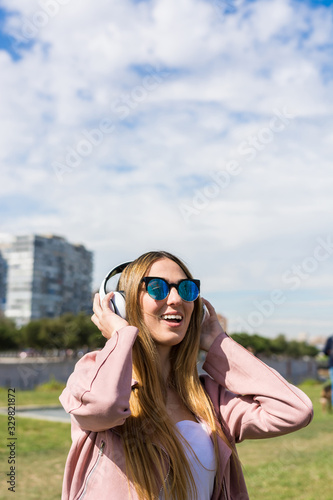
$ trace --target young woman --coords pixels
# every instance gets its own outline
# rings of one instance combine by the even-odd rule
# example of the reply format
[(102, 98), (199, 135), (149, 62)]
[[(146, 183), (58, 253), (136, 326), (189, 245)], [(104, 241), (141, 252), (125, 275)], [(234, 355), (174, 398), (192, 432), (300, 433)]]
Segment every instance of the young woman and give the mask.
[[(86, 354), (77, 364), (59, 400), (72, 417), (72, 445), (66, 464), (63, 487), (62, 500), (144, 500), (163, 499), (186, 500), (246, 500), (248, 496), (235, 444), (245, 439), (272, 437), (288, 433), (306, 426), (312, 419), (312, 405), (307, 396), (227, 336), (220, 325), (213, 306), (199, 296), (200, 282), (193, 279), (187, 267), (177, 257), (165, 252), (148, 252), (129, 264), (121, 274), (118, 286), (126, 295), (126, 320), (111, 311), (110, 304), (111, 292), (100, 302), (99, 294), (95, 295), (92, 319), (107, 340), (102, 350)], [(208, 354), (203, 367), (207, 374), (199, 378), (197, 370), (197, 357), (200, 348)], [(210, 314), (203, 320), (203, 303)]]

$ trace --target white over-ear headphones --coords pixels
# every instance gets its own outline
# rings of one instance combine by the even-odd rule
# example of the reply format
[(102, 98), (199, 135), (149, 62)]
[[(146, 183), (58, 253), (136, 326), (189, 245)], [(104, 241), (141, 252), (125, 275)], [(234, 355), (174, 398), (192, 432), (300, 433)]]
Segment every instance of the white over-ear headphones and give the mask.
[[(126, 310), (125, 295), (123, 291), (114, 291), (114, 295), (110, 301), (110, 306), (111, 310), (126, 320)], [(127, 262), (122, 264), (121, 264), (114, 268), (107, 274), (102, 283), (100, 287), (99, 293), (100, 297), (101, 302), (107, 293), (106, 289), (106, 285), (109, 280), (116, 275), (122, 273), (123, 271), (131, 262)]]

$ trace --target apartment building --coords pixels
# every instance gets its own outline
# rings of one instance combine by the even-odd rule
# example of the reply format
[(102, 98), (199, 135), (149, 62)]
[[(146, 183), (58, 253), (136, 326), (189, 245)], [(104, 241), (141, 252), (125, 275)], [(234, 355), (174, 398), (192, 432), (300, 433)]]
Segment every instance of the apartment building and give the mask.
[(22, 236), (0, 235), (0, 248), (1, 256), (5, 263), (6, 272), (4, 313), (8, 317), (14, 319), (18, 326), (33, 320), (43, 317), (56, 317), (68, 312), (76, 313), (83, 311), (90, 313), (92, 304), (92, 280), (93, 254), (82, 245), (72, 244), (62, 237), (51, 235), (28, 235)]
[(7, 273), (7, 263), (5, 259), (3, 257), (0, 251), (0, 314), (3, 314), (6, 300), (6, 293)]

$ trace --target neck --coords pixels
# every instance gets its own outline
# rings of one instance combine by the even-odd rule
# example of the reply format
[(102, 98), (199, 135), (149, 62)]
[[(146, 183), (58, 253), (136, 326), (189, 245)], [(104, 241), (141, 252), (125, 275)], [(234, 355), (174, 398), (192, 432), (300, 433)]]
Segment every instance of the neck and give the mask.
[(171, 349), (169, 346), (159, 345), (161, 344), (156, 344), (156, 348), (159, 356), (161, 369), (164, 381), (166, 382), (168, 378), (170, 371), (170, 355)]

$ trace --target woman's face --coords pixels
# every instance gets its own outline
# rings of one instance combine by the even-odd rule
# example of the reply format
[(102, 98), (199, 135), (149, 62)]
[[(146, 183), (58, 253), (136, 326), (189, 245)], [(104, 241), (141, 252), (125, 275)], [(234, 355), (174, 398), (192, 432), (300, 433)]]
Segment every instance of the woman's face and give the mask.
[[(194, 303), (185, 301), (181, 299), (176, 289), (172, 287), (169, 294), (165, 299), (158, 301), (149, 296), (145, 289), (145, 284), (144, 288), (140, 295), (140, 303), (144, 321), (150, 332), (152, 337), (157, 344), (168, 346), (176, 345), (182, 341), (186, 334), (194, 307)], [(175, 261), (164, 258), (153, 263), (147, 275), (145, 276), (150, 276), (163, 278), (169, 283), (177, 283), (181, 280), (188, 277)], [(177, 320), (170, 318), (170, 315), (177, 316)]]

